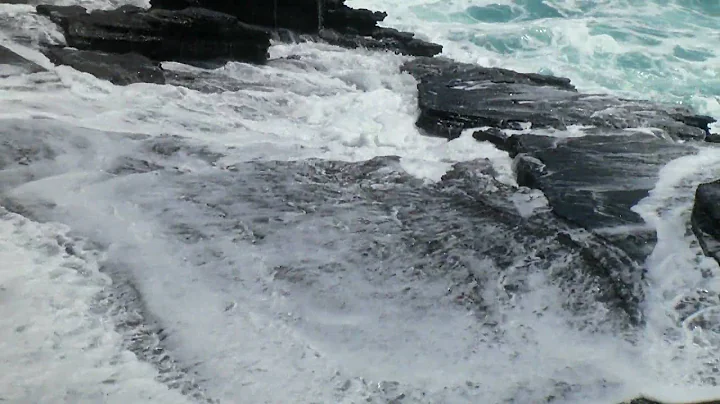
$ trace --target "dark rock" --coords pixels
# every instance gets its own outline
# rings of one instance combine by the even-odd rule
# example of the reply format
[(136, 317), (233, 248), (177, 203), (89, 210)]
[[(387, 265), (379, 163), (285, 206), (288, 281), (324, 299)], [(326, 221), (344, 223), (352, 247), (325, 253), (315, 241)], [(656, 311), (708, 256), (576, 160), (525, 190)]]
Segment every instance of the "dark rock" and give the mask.
[(126, 85), (141, 82), (164, 84), (165, 78), (162, 69), (158, 63), (136, 53), (120, 54), (110, 54), (101, 52), (76, 50), (69, 48), (52, 47), (44, 50), (45, 55), (56, 65), (68, 65), (77, 70), (91, 74), (101, 79), (105, 79), (117, 85)]
[(720, 134), (716, 133), (712, 133), (705, 139), (707, 142), (716, 143), (720, 143)]
[(324, 9), (322, 26), (342, 32), (354, 33), (360, 35), (368, 36), (373, 34), (377, 28), (377, 23), (382, 21), (387, 17), (387, 13), (383, 12), (376, 12), (365, 9), (353, 9), (342, 4), (342, 1), (328, 2)]
[(263, 29), (243, 23), (233, 16), (200, 8), (189, 8), (181, 10), (153, 10), (147, 11), (136, 7), (126, 6), (110, 11), (94, 11), (88, 14), (84, 8), (76, 6), (67, 7), (49, 6), (37, 6), (38, 13), (48, 16), (63, 28), (68, 46), (83, 50), (92, 50), (121, 54), (134, 52), (156, 60), (170, 60), (188, 62), (218, 59), (264, 63), (267, 59), (267, 50), (270, 44), (270, 33)]
[(694, 204), (691, 217), (692, 228), (705, 254), (720, 262), (720, 180), (699, 185), (696, 191)]
[(20, 74), (30, 74), (45, 71), (45, 69), (33, 62), (28, 60), (8, 49), (0, 45), (0, 78)]
[[(179, 10), (189, 7), (200, 7), (232, 15), (246, 23), (256, 25), (275, 28), (284, 27), (302, 33), (317, 33), (321, 25), (320, 0), (248, 0), (241, 2), (230, 0), (151, 0), (151, 7), (160, 9)], [(327, 1), (326, 8), (332, 8), (339, 7), (338, 1)]]
[[(463, 64), (441, 58), (419, 58), (405, 64), (402, 69), (418, 79), (420, 115), (416, 125), (430, 135), (457, 138), (465, 129), (485, 127), (472, 135), (478, 140), (491, 142), (514, 156), (518, 184), (543, 191), (554, 213), (563, 219), (610, 241), (641, 263), (654, 246), (655, 233), (632, 208), (655, 186), (659, 170), (669, 161), (696, 151), (691, 145), (675, 143), (671, 139), (684, 138), (705, 139), (712, 118), (694, 115), (689, 109), (577, 92), (568, 79)], [(570, 125), (578, 125), (585, 136), (560, 138), (549, 136), (555, 130), (567, 130)], [(508, 135), (505, 129), (524, 130), (524, 134)], [(532, 133), (535, 129), (545, 129), (540, 133)]]
[(654, 245), (655, 231), (636, 213), (631, 210), (655, 186), (659, 170), (671, 160), (696, 152), (694, 147), (675, 143), (644, 133), (611, 132), (605, 136), (595, 135), (563, 139), (528, 134), (512, 136), (509, 152), (516, 157), (515, 166), (518, 184), (542, 190), (556, 215), (615, 242), (637, 260), (643, 261)]
[[(657, 401), (652, 399), (644, 398), (638, 398), (622, 404), (670, 404), (672, 403), (668, 403), (661, 401)], [(720, 400), (713, 400), (705, 401), (707, 400), (700, 401), (696, 401), (678, 402), (673, 399), (672, 404), (719, 404), (720, 404)]]
[(372, 37), (345, 34), (329, 29), (322, 29), (317, 37), (330, 44), (350, 48), (362, 48), (383, 50), (387, 50), (406, 55), (419, 56), (433, 56), (442, 52), (442, 46), (416, 39), (411, 34), (389, 29), (378, 29), (374, 32)]
[(498, 128), (489, 128), (487, 129), (479, 130), (473, 133), (473, 138), (479, 141), (486, 141), (491, 143), (503, 150), (507, 150), (507, 146), (510, 136), (504, 131)]
[(201, 7), (229, 14), (249, 24), (275, 28), (286, 28), (300, 33), (317, 34), (322, 27), (345, 33), (353, 33), (359, 35), (370, 35), (377, 27), (377, 23), (383, 20), (387, 14), (363, 9), (353, 9), (344, 5), (344, 0), (248, 0), (241, 2), (226, 0), (151, 0), (151, 8), (177, 10), (189, 7)]
[(689, 109), (675, 106), (662, 106), (648, 102), (619, 99), (611, 96), (578, 93), (568, 79), (534, 74), (525, 74), (503, 69), (482, 67), (439, 58), (419, 58), (406, 63), (402, 69), (418, 79), (420, 115), (416, 124), (428, 134), (452, 139), (458, 137), (464, 129), (488, 126), (514, 129), (523, 123), (531, 124), (533, 128), (551, 128), (563, 130), (572, 124), (599, 128), (618, 129), (653, 127), (665, 131), (670, 137), (704, 139), (709, 133), (708, 123), (713, 119), (695, 115)]
[(350, 48), (364, 47), (370, 49), (387, 50), (407, 55), (422, 56), (433, 56), (442, 52), (442, 46), (414, 38), (414, 34), (376, 26), (388, 15), (383, 12), (376, 12), (365, 9), (355, 9), (345, 6), (341, 0), (255, 0), (238, 3), (227, 0), (184, 0), (180, 1), (162, 0), (152, 0), (152, 8), (180, 10), (186, 7), (201, 7), (229, 14), (247, 23), (271, 28), (276, 31), (283, 31), (276, 36), (285, 42), (295, 42), (295, 35), (287, 35), (287, 30), (300, 34), (317, 35), (317, 38), (334, 45)]

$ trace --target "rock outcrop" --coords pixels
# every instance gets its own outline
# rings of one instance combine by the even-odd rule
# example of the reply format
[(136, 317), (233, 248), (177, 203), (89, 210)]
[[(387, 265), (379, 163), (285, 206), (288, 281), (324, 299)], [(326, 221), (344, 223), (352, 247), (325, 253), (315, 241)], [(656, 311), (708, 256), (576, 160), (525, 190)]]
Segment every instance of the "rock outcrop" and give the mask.
[(720, 263), (720, 180), (699, 185), (696, 191), (694, 204), (691, 216), (691, 221), (692, 229), (698, 240), (705, 254), (713, 258)]
[(124, 6), (115, 10), (86, 12), (84, 8), (77, 6), (66, 7), (41, 5), (37, 7), (38, 13), (49, 17), (63, 29), (68, 46), (79, 49), (120, 54), (136, 53), (155, 60), (165, 60), (189, 62), (202, 61), (211, 61), (217, 59), (262, 63), (267, 60), (267, 51), (270, 45), (270, 32), (259, 27), (243, 23), (233, 16), (201, 8), (188, 8), (181, 10), (147, 10), (130, 6)]
[[(402, 68), (418, 79), (420, 115), (416, 125), (430, 135), (457, 138), (465, 129), (481, 128), (473, 134), (477, 140), (490, 142), (514, 156), (518, 184), (543, 191), (556, 215), (612, 242), (638, 262), (642, 262), (654, 247), (655, 233), (632, 208), (654, 187), (659, 170), (671, 160), (696, 151), (691, 145), (678, 143), (672, 139), (704, 139), (708, 134), (712, 118), (693, 114), (689, 109), (605, 96), (579, 93), (567, 79), (464, 64), (440, 58), (421, 58), (406, 63)], [(574, 136), (565, 134), (552, 135), (570, 129), (578, 133)]]
[(297, 34), (307, 34), (314, 38), (331, 44), (349, 48), (364, 48), (390, 51), (413, 56), (433, 56), (442, 52), (442, 46), (415, 38), (413, 33), (399, 31), (394, 29), (379, 27), (378, 23), (384, 20), (386, 13), (362, 9), (354, 9), (345, 5), (343, 0), (252, 0), (239, 3), (228, 0), (151, 0), (151, 7), (161, 9), (178, 10), (188, 7), (201, 7), (233, 15), (245, 23), (262, 26), (275, 30), (289, 30)]
[(573, 125), (612, 129), (624, 129), (646, 127), (656, 127), (672, 138), (704, 139), (709, 133), (708, 125), (715, 120), (710, 117), (697, 115), (685, 107), (663, 106), (644, 101), (626, 100), (604, 95), (578, 93), (568, 79), (534, 74), (525, 74), (503, 69), (482, 67), (475, 65), (459, 63), (443, 58), (420, 58), (404, 64), (403, 69), (418, 79), (420, 116), (416, 125), (428, 134), (452, 139), (458, 137), (464, 129), (483, 127), (494, 127), (504, 129), (522, 129), (524, 125), (531, 124), (533, 128), (547, 128), (564, 130)]
[(670, 161), (697, 151), (694, 147), (665, 140), (647, 133), (630, 131), (611, 131), (580, 137), (559, 139), (554, 137), (526, 134), (510, 136), (508, 150), (515, 159), (515, 169), (519, 185), (542, 190), (557, 215), (613, 242), (639, 262), (643, 262), (655, 245), (655, 229), (647, 224), (632, 208), (654, 188), (660, 170)]
[(45, 71), (45, 69), (37, 64), (24, 58), (7, 48), (0, 45), (0, 78), (20, 74), (27, 74)]
[(158, 63), (136, 53), (118, 54), (111, 54), (102, 52), (74, 50), (70, 48), (53, 47), (45, 50), (44, 52), (51, 62), (57, 65), (68, 65), (79, 71), (90, 73), (96, 77), (107, 80), (116, 85), (126, 85), (141, 82), (164, 84), (165, 80), (164, 72)]
[[(341, 0), (313, 1), (276, 0), (272, 3), (265, 1), (250, 1), (241, 3), (219, 0), (186, 0), (180, 1), (154, 0), (149, 10), (131, 6), (124, 6), (114, 10), (101, 10), (89, 12), (81, 6), (38, 5), (37, 12), (48, 17), (62, 28), (68, 46), (80, 51), (51, 49), (46, 52), (55, 63), (65, 64), (121, 85), (141, 81), (163, 83), (160, 69), (140, 56), (157, 61), (175, 61), (206, 66), (215, 62), (230, 60), (253, 63), (263, 63), (267, 61), (271, 37), (282, 40), (316, 40), (344, 47), (392, 51), (400, 54), (420, 56), (434, 56), (442, 51), (442, 46), (417, 39), (414, 34), (376, 26), (386, 17), (386, 13), (348, 8)], [(109, 54), (133, 56), (112, 58)]]

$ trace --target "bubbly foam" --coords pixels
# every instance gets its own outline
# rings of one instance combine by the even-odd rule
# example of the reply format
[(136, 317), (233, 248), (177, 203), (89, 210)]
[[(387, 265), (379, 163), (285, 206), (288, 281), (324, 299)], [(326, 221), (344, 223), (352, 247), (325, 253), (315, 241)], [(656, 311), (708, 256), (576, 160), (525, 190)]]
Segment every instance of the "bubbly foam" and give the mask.
[(385, 0), (350, 0), (348, 4), (358, 7), (393, 10), (383, 24), (417, 33), (444, 46), (443, 54), (459, 60), (489, 66), (503, 67), (525, 72), (549, 73), (570, 78), (576, 86), (585, 91), (611, 93), (635, 98), (650, 99), (661, 102), (687, 104), (706, 114), (720, 117), (720, 56), (717, 49), (717, 29), (720, 19), (715, 2), (689, 2), (680, 0), (637, 2), (614, 0), (599, 2), (583, 2), (571, 0), (475, 0), (441, 1), (411, 0), (399, 4)]
[(95, 299), (100, 291), (109, 285), (110, 280), (98, 272), (97, 258), (92, 251), (83, 251), (82, 241), (68, 236), (68, 228), (54, 224), (40, 225), (0, 207), (0, 339), (0, 364), (4, 370), (0, 374), (0, 400), (13, 403), (31, 402), (40, 403), (74, 402), (81, 403), (101, 402), (110, 403), (144, 402), (173, 403), (189, 402), (180, 393), (154, 380), (158, 372), (151, 365), (141, 362), (124, 349), (121, 336), (113, 330), (113, 323), (95, 310)]
[[(381, 391), (389, 400), (403, 393), (416, 402), (499, 402), (510, 397), (527, 402), (562, 391), (565, 402), (615, 402), (643, 393), (669, 400), (719, 396), (715, 390), (695, 391), (712, 369), (718, 347), (712, 334), (690, 327), (693, 317), (679, 318), (675, 303), (699, 290), (719, 291), (715, 281), (702, 277), (699, 270), (717, 272), (717, 264), (703, 256), (686, 231), (694, 186), (720, 175), (720, 158), (713, 147), (667, 165), (651, 195), (636, 207), (639, 213), (658, 229), (659, 244), (651, 258), (647, 304), (649, 324), (636, 344), (612, 335), (582, 333), (567, 326), (554, 288), (542, 274), (528, 280), (532, 292), (506, 309), (502, 343), (485, 340), (477, 319), (441, 300), (447, 283), (427, 283), (421, 297), (441, 302), (428, 308), (422, 323), (406, 301), (377, 297), (377, 286), (360, 277), (337, 281), (342, 288), (321, 298), (296, 293), (291, 300), (282, 288), (269, 288), (273, 256), (309, 254), (310, 247), (334, 242), (335, 232), (319, 233), (310, 225), (289, 238), (281, 251), (250, 246), (240, 251), (231, 239), (218, 239), (211, 247), (231, 256), (239, 268), (228, 272), (192, 264), (187, 247), (165, 237), (162, 213), (141, 207), (171, 206), (201, 228), (203, 216), (179, 203), (178, 190), (150, 175), (112, 180), (103, 163), (126, 152), (146, 159), (121, 135), (98, 137), (81, 128), (151, 137), (177, 135), (223, 154), (215, 167), (181, 156), (176, 166), (185, 173), (200, 173), (252, 160), (295, 160), (312, 158), (360, 161), (382, 155), (398, 155), (402, 169), (428, 181), (437, 181), (455, 162), (489, 157), (503, 182), (514, 184), (509, 157), (490, 144), (474, 142), (471, 129), (452, 142), (421, 136), (414, 124), (418, 112), (414, 79), (397, 71), (404, 57), (360, 50), (349, 51), (318, 44), (277, 44), (271, 48), (271, 63), (262, 67), (233, 63), (212, 71), (166, 62), (164, 68), (204, 75), (206, 90), (139, 83), (121, 88), (66, 67), (54, 67), (35, 47), (40, 43), (63, 43), (57, 28), (26, 5), (0, 5), (0, 42), (50, 71), (0, 79), (0, 123), (46, 119), (60, 122), (47, 135), (51, 144), (67, 154), (55, 165), (32, 173), (36, 180), (17, 188), (27, 178), (22, 171), (3, 174), (15, 196), (55, 202), (75, 229), (113, 245), (103, 258), (127, 263), (149, 310), (169, 326), (168, 344), (184, 363), (193, 364), (204, 374), (212, 396), (234, 402), (240, 397), (291, 402), (301, 396), (327, 402), (357, 402)], [(580, 89), (690, 104), (703, 113), (720, 116), (718, 57), (713, 35), (718, 18), (712, 5), (702, 12), (677, 1), (650, 2), (512, 1), (351, 0), (350, 5), (391, 11), (386, 23), (444, 44), (446, 54), (462, 61), (568, 76)], [(53, 403), (69, 396), (76, 402), (91, 402), (104, 394), (106, 402), (181, 402), (185, 399), (156, 381), (157, 371), (124, 349), (110, 317), (93, 312), (92, 298), (110, 282), (99, 271), (91, 248), (83, 259), (63, 251), (68, 229), (53, 223), (44, 226), (5, 211), (0, 220), (0, 296), (13, 294), (1, 307), (0, 359), (13, 365), (14, 373), (0, 375), (1, 399)], [(543, 196), (522, 189), (511, 200), (525, 216), (546, 209)], [(57, 3), (111, 9), (118, 1), (67, 1)], [(564, 137), (583, 136), (583, 127), (548, 134)], [(342, 311), (328, 303), (340, 295), (349, 309)], [(432, 397), (412, 395), (419, 385)], [(389, 280), (385, 292), (391, 294), (398, 285)], [(145, 195), (143, 201), (129, 201), (127, 195)], [(540, 319), (537, 307), (550, 307)], [(230, 288), (228, 278), (243, 287)], [(321, 254), (337, 253), (326, 247)]]

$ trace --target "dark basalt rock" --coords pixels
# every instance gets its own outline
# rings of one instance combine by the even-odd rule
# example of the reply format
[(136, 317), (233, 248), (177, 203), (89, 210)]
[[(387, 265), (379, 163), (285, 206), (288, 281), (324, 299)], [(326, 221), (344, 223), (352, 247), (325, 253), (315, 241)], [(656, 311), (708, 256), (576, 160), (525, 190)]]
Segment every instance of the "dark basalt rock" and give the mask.
[[(404, 64), (403, 69), (418, 79), (420, 115), (416, 125), (431, 135), (455, 138), (465, 129), (485, 127), (473, 133), (476, 139), (490, 142), (514, 156), (518, 184), (543, 191), (556, 215), (612, 242), (638, 262), (643, 262), (654, 245), (655, 233), (632, 208), (654, 187), (659, 170), (672, 159), (696, 152), (692, 146), (672, 142), (673, 138), (705, 138), (712, 118), (695, 115), (686, 108), (661, 106), (649, 102), (620, 99), (608, 96), (580, 94), (567, 79), (457, 63), (443, 58), (420, 58)], [(560, 138), (547, 136), (548, 132), (567, 129), (571, 125), (581, 125), (585, 136)], [(504, 129), (523, 130), (524, 134), (512, 134)], [(545, 133), (531, 133), (535, 128), (546, 129)], [(631, 129), (653, 127), (653, 131)]]
[(119, 54), (112, 54), (90, 51), (82, 51), (68, 48), (53, 47), (44, 50), (44, 54), (56, 65), (68, 65), (77, 70), (91, 74), (101, 79), (105, 79), (117, 85), (126, 85), (141, 82), (164, 84), (165, 80), (163, 71), (159, 64), (141, 55), (135, 53)]
[(706, 139), (707, 142), (716, 143), (720, 143), (720, 134), (715, 133), (711, 133)]
[(168, 60), (188, 62), (218, 59), (264, 63), (267, 59), (267, 51), (270, 45), (270, 33), (264, 29), (243, 23), (231, 15), (199, 8), (188, 8), (181, 10), (145, 10), (127, 5), (113, 11), (94, 11), (88, 14), (84, 8), (77, 6), (65, 7), (41, 5), (37, 7), (38, 13), (49, 17), (63, 28), (68, 46), (83, 50), (90, 50), (122, 54), (127, 53), (137, 53), (155, 60)]
[(362, 48), (393, 51), (404, 55), (423, 56), (431, 57), (442, 52), (442, 46), (413, 38), (413, 34), (402, 32), (393, 29), (379, 28), (373, 32), (372, 37), (345, 34), (332, 30), (324, 29), (319, 32), (318, 37), (329, 44), (350, 48)]
[[(622, 404), (671, 404), (660, 401), (657, 401), (652, 399), (642, 398), (638, 398)], [(673, 401), (672, 404), (720, 404), (720, 400), (711, 400), (709, 401), (692, 401), (682, 402)]]
[(641, 263), (654, 248), (655, 232), (632, 208), (655, 186), (660, 169), (672, 160), (696, 152), (694, 147), (675, 143), (644, 133), (625, 133), (614, 131), (607, 134), (563, 139), (529, 134), (511, 136), (507, 143), (507, 150), (516, 157), (515, 166), (518, 184), (542, 190), (549, 202), (555, 214), (568, 221), (611, 240)]
[(662, 106), (648, 102), (620, 99), (610, 96), (578, 93), (568, 79), (534, 74), (526, 74), (498, 68), (486, 68), (474, 65), (458, 63), (440, 58), (419, 58), (405, 64), (402, 69), (418, 79), (420, 116), (416, 125), (428, 134), (452, 139), (458, 137), (464, 129), (488, 126), (498, 128), (517, 129), (521, 123), (531, 123), (533, 128), (553, 128), (563, 130), (572, 124), (612, 129), (651, 127), (661, 129), (674, 138), (704, 139), (709, 133), (708, 125), (715, 120), (709, 117), (695, 115), (687, 108), (672, 106)]
[(491, 143), (501, 149), (506, 150), (508, 149), (508, 143), (511, 136), (504, 131), (498, 128), (491, 128), (479, 130), (473, 133), (473, 138), (481, 142), (486, 141)]
[[(388, 15), (383, 12), (376, 12), (365, 9), (354, 9), (344, 5), (344, 0), (255, 0), (239, 3), (227, 0), (153, 0), (151, 4), (153, 8), (178, 10), (188, 7), (201, 7), (229, 14), (246, 23), (267, 27), (277, 31), (289, 30), (298, 34), (307, 34), (331, 44), (349, 48), (363, 48), (386, 50), (408, 55), (421, 56), (433, 56), (442, 52), (442, 46), (414, 38), (414, 34), (376, 26)], [(288, 35), (277, 35), (282, 40), (286, 40)]]
[[(151, 0), (151, 7), (159, 9), (178, 10), (190, 7), (200, 7), (221, 12), (232, 15), (244, 22), (250, 24), (276, 28), (283, 27), (301, 33), (316, 33), (321, 25), (321, 15), (318, 0), (254, 0), (239, 2), (231, 0)], [(337, 7), (338, 1), (327, 1), (327, 8)]]
[(33, 62), (26, 59), (5, 47), (0, 45), (0, 78), (20, 74), (27, 74), (45, 71), (45, 69)]
[(310, 34), (317, 33), (323, 27), (341, 32), (350, 32), (361, 35), (369, 35), (377, 28), (376, 24), (384, 19), (387, 14), (363, 9), (353, 9), (344, 5), (344, 0), (248, 0), (241, 2), (225, 0), (151, 0), (151, 8), (177, 10), (189, 7), (200, 7), (214, 10), (236, 16), (240, 20), (249, 24), (275, 28), (286, 28), (297, 32)]
[(720, 180), (699, 185), (696, 191), (694, 204), (691, 217), (692, 229), (698, 240), (705, 254), (720, 262)]

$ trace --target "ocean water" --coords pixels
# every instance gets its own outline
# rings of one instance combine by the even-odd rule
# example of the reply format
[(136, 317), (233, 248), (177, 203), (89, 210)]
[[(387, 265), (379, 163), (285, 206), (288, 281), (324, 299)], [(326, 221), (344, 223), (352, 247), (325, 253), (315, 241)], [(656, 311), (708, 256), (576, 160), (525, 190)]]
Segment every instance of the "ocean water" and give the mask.
[[(697, 184), (720, 178), (720, 151), (710, 144), (665, 166), (653, 191), (634, 208), (658, 233), (658, 244), (649, 259), (643, 307), (648, 323), (632, 334), (572, 326), (577, 322), (596, 324), (606, 315), (604, 307), (591, 308), (575, 319), (563, 307), (563, 291), (546, 271), (524, 274), (525, 293), (507, 298), (501, 291), (510, 278), (458, 240), (478, 234), (491, 239), (497, 233), (459, 214), (429, 210), (421, 219), (411, 213), (425, 204), (445, 201), (434, 185), (454, 164), (488, 157), (499, 181), (484, 190), (515, 189), (510, 158), (489, 144), (475, 142), (469, 133), (451, 142), (421, 136), (414, 125), (417, 114), (415, 80), (397, 69), (407, 57), (317, 44), (274, 44), (267, 67), (232, 63), (214, 71), (168, 62), (163, 67), (199, 76), (190, 87), (142, 84), (118, 87), (67, 67), (54, 67), (37, 49), (42, 44), (64, 42), (61, 32), (28, 4), (0, 4), (0, 44), (47, 68), (48, 72), (0, 78), (0, 401), (14, 403), (146, 403), (218, 402), (227, 403), (535, 403), (616, 403), (642, 394), (671, 402), (720, 397), (720, 267), (702, 254), (687, 226)], [(700, 113), (720, 117), (720, 3), (713, 0), (405, 0), (349, 0), (350, 6), (389, 11), (384, 25), (411, 31), (445, 46), (444, 55), (462, 61), (569, 77), (580, 90), (690, 105)], [(493, 314), (481, 322), (473, 310), (456, 303), (469, 293), (466, 277), (484, 280), (483, 296)], [(405, 245), (406, 239), (435, 231), (448, 233), (443, 256), (420, 253)], [(544, 209), (543, 195), (520, 189), (511, 198), (527, 216)], [(79, 4), (91, 8), (109, 8), (124, 4), (148, 5), (143, 1), (63, 0), (53, 4)], [(375, 171), (362, 163), (380, 156), (398, 156)], [(567, 269), (570, 256), (556, 266)]]

